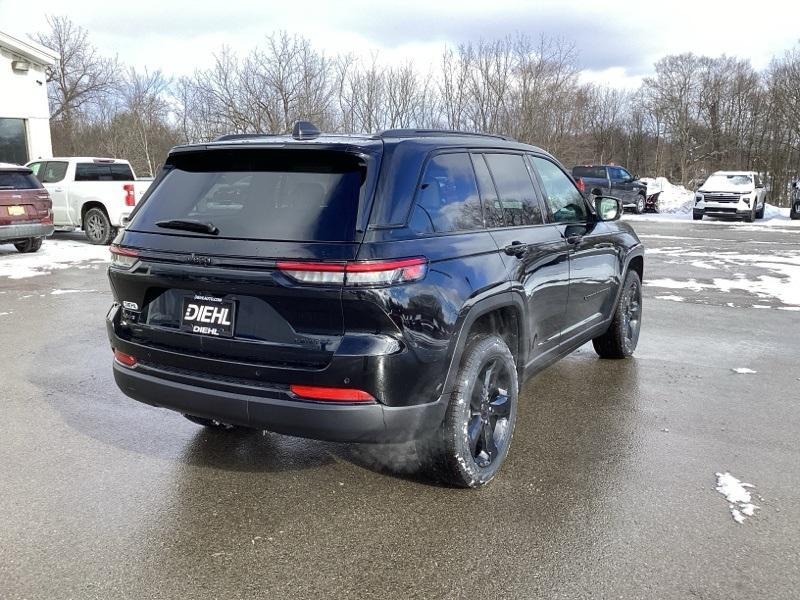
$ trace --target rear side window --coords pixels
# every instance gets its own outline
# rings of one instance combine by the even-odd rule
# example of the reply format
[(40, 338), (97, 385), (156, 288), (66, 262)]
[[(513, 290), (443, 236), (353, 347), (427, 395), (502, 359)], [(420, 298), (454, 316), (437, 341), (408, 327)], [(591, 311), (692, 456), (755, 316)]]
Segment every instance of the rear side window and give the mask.
[(532, 161), (541, 178), (546, 198), (546, 203), (556, 222), (570, 223), (585, 222), (588, 216), (586, 204), (582, 195), (569, 178), (560, 168), (550, 161), (534, 156)]
[(65, 178), (68, 165), (68, 162), (56, 161), (49, 161), (44, 163), (43, 163), (36, 173), (36, 177), (43, 183), (56, 183), (60, 182)]
[(173, 155), (165, 167), (167, 172), (135, 215), (129, 226), (131, 230), (180, 235), (196, 235), (188, 232), (158, 227), (157, 222), (173, 220), (190, 220), (213, 224), (219, 231), (218, 237), (263, 240), (331, 241), (353, 241), (361, 192), (366, 176), (366, 165), (361, 157), (343, 152), (316, 150), (214, 150)]
[(502, 211), (505, 226), (535, 225), (543, 222), (541, 211), (531, 177), (522, 155), (508, 154), (486, 154), (485, 157), (491, 173), (499, 198), (499, 205)]
[(468, 154), (464, 153), (438, 154), (428, 162), (418, 191), (410, 225), (417, 232), (446, 232), (471, 230), (483, 227), (483, 216), (472, 164)]
[(0, 171), (0, 190), (14, 190), (41, 189), (43, 186), (32, 173), (19, 171)]
[(129, 165), (121, 163), (78, 163), (76, 166), (75, 181), (130, 181), (134, 179), (132, 171)]
[(580, 177), (606, 179), (607, 177), (605, 167), (577, 166), (572, 169), (572, 175), (576, 179)]

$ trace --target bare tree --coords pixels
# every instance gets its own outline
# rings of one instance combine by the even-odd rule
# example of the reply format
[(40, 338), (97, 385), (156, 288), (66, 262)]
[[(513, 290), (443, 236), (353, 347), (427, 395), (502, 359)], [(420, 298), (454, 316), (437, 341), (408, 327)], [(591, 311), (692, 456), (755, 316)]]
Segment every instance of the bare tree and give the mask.
[(55, 65), (48, 70), (47, 77), (51, 117), (55, 131), (54, 136), (61, 140), (71, 154), (76, 150), (74, 131), (81, 116), (99, 107), (113, 91), (118, 80), (119, 67), (116, 59), (103, 57), (88, 39), (88, 32), (65, 16), (47, 16), (49, 30), (32, 36), (36, 41), (58, 53), (59, 57)]

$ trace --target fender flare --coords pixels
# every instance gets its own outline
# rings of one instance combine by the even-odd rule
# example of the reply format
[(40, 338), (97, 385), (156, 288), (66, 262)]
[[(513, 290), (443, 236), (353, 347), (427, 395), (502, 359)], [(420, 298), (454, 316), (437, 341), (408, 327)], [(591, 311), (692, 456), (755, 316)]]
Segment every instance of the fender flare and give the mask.
[(510, 307), (516, 311), (520, 326), (518, 334), (519, 338), (519, 346), (517, 354), (518, 362), (517, 368), (520, 374), (524, 368), (527, 343), (527, 333), (524, 323), (526, 322), (527, 308), (521, 293), (508, 289), (500, 292), (495, 291), (483, 297), (479, 296), (470, 300), (462, 309), (457, 320), (457, 335), (448, 353), (449, 357), (449, 364), (441, 397), (447, 402), (454, 387), (464, 349), (466, 345), (469, 332), (477, 319), (494, 310)]
[(643, 260), (645, 253), (644, 246), (640, 243), (629, 249), (623, 260), (619, 286), (616, 295), (614, 306), (616, 308), (620, 299), (624, 285), (624, 282), (630, 267), (630, 263), (634, 258), (641, 257)]

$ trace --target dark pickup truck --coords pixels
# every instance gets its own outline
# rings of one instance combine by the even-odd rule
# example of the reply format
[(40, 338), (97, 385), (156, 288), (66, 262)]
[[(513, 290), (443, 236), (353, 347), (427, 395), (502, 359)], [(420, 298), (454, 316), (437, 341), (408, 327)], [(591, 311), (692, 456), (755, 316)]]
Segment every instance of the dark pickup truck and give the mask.
[(622, 202), (624, 208), (631, 209), (638, 214), (651, 210), (657, 213), (657, 195), (648, 197), (646, 184), (640, 181), (623, 168), (615, 165), (585, 165), (573, 167), (572, 172), (573, 177), (578, 187), (590, 201), (590, 196), (600, 196), (604, 195), (618, 197)]

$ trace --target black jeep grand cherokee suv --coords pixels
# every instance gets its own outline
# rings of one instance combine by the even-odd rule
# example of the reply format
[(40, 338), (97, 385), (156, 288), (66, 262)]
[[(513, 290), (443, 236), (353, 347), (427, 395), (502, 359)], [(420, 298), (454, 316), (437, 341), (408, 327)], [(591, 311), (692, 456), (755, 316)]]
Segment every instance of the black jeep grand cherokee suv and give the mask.
[(321, 135), (311, 124), (300, 122), (291, 136), (228, 136), (212, 143), (176, 147), (113, 247), (109, 276), (116, 301), (106, 317), (117, 383), (123, 392), (138, 401), (179, 411), (193, 421), (212, 427), (242, 426), (328, 440), (377, 442), (415, 439), (421, 460), (439, 477), (457, 485), (478, 486), (492, 479), (507, 454), (514, 427), (520, 382), (591, 339), (600, 357), (627, 358), (636, 346), (641, 320), (642, 246), (630, 227), (617, 221), (622, 208), (615, 198), (598, 198), (590, 206), (559, 162), (542, 150), (501, 137), (445, 131), (397, 130), (362, 136)]

